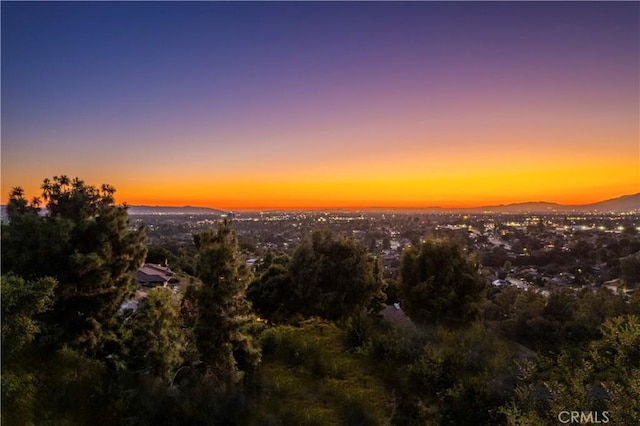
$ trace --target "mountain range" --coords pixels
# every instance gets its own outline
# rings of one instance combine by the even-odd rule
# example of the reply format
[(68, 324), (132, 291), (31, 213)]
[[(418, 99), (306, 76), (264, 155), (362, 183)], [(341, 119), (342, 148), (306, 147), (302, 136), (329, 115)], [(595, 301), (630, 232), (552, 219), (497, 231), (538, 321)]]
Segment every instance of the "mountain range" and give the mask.
[[(417, 208), (382, 208), (358, 209), (377, 211), (383, 210), (394, 211), (409, 211), (413, 212), (420, 211), (428, 212), (489, 213), (553, 213), (586, 212), (625, 212), (634, 211), (640, 213), (640, 193), (627, 195), (594, 203), (578, 205), (568, 205), (541, 201), (465, 208), (445, 208), (439, 207)], [(225, 214), (225, 211), (204, 207), (194, 207), (190, 206), (178, 207), (130, 205), (129, 210), (129, 215), (154, 214)]]
[(504, 205), (488, 206), (469, 209), (459, 209), (466, 210), (470, 212), (487, 212), (494, 213), (505, 212), (509, 213), (518, 212), (611, 212), (627, 212), (631, 211), (640, 212), (640, 193), (623, 196), (594, 203), (578, 205), (567, 205), (555, 203), (543, 202), (535, 202), (517, 203)]
[[(379, 211), (443, 213), (447, 212), (464, 213), (540, 213), (601, 212), (605, 213), (614, 212), (631, 212), (640, 213), (640, 192), (594, 203), (578, 205), (571, 205), (546, 202), (528, 202), (465, 208), (446, 208), (438, 207), (416, 208), (378, 208), (374, 207), (360, 210)], [(227, 211), (205, 207), (182, 206), (184, 207), (163, 206), (129, 205), (127, 212), (131, 215), (168, 214), (184, 214), (195, 215), (199, 214), (220, 215), (227, 213)], [(2, 219), (6, 219), (6, 205), (1, 205), (1, 212)]]
[(433, 207), (421, 208), (401, 208), (397, 209), (383, 208), (373, 208), (370, 210), (380, 210), (416, 212), (431, 212), (436, 213), (440, 212), (475, 213), (559, 213), (582, 212), (633, 212), (640, 213), (640, 193), (628, 195), (593, 203), (577, 205), (561, 204), (542, 201), (494, 205), (487, 206), (454, 208)]

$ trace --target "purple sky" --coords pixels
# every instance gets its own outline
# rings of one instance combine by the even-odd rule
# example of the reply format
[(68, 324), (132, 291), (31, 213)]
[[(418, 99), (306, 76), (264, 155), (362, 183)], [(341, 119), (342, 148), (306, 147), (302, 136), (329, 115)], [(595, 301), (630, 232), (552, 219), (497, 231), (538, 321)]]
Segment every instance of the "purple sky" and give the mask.
[(241, 2), (2, 2), (2, 200), (18, 184), (35, 196), (42, 178), (63, 174), (82, 178), (93, 184), (108, 182), (117, 187), (120, 202), (156, 204), (196, 204), (230, 208), (319, 206), (475, 204), (543, 199), (561, 202), (586, 202), (640, 191), (639, 112), (639, 2), (565, 2), (400, 2)]

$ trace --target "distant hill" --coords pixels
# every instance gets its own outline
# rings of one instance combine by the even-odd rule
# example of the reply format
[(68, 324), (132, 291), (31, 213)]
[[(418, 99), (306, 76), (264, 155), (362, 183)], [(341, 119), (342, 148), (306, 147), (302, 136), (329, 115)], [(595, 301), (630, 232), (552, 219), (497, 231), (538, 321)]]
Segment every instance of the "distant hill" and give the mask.
[(454, 213), (559, 213), (582, 212), (628, 212), (633, 211), (640, 214), (640, 193), (631, 195), (627, 195), (611, 199), (589, 204), (577, 205), (567, 205), (542, 201), (505, 204), (475, 207), (452, 208), (436, 207), (414, 208), (409, 207), (403, 208), (374, 207), (365, 210), (413, 213), (417, 212), (434, 213), (445, 213), (449, 212)]
[[(640, 193), (627, 195), (590, 204), (576, 205), (566, 205), (542, 201), (538, 202), (530, 202), (467, 208), (445, 208), (439, 207), (417, 208), (387, 208), (375, 207), (359, 210), (405, 212), (409, 213), (418, 212), (436, 213), (453, 212), (460, 213), (464, 212), (473, 213), (525, 213), (529, 212), (536, 213), (603, 212), (628, 212), (633, 211), (640, 214)], [(159, 206), (129, 205), (129, 215), (172, 214), (187, 214), (192, 215), (196, 214), (219, 215), (226, 214), (226, 211), (211, 208), (186, 206), (182, 207)], [(1, 205), (0, 210), (1, 219), (6, 221), (6, 205)]]
[(165, 206), (155, 206), (133, 205), (128, 205), (128, 215), (142, 215), (165, 214), (177, 214), (200, 215), (200, 214), (215, 215), (225, 214), (228, 212), (220, 210), (204, 207), (199, 207), (185, 206), (181, 207)]
[(640, 193), (631, 195), (627, 195), (616, 198), (582, 206), (590, 211), (633, 211), (631, 210), (640, 211)]
[(565, 212), (626, 212), (633, 211), (640, 212), (640, 193), (631, 195), (627, 195), (616, 198), (589, 204), (577, 205), (566, 205), (541, 201), (537, 202), (516, 203), (512, 204), (489, 206), (466, 209), (454, 209), (457, 211), (480, 212), (499, 213), (515, 213), (536, 212), (540, 213), (544, 212), (549, 213), (556, 212), (560, 213)]
[(564, 210), (570, 206), (565, 206), (555, 203), (554, 203), (540, 201), (536, 202), (515, 203), (503, 205), (496, 205), (479, 207), (467, 209), (462, 208), (456, 210), (464, 210), (470, 212), (480, 212), (503, 213), (539, 212), (547, 212), (566, 211)]

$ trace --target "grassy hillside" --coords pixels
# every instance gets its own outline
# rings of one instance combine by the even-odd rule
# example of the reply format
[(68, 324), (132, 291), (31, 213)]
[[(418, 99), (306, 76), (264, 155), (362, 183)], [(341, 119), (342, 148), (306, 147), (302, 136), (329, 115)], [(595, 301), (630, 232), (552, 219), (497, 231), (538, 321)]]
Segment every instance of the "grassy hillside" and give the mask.
[(373, 374), (368, 359), (351, 351), (346, 346), (346, 332), (331, 323), (315, 320), (307, 320), (298, 327), (285, 325), (267, 329), (262, 333), (263, 361), (260, 368), (261, 396), (252, 420), (254, 425), (285, 425), (292, 424), (315, 425), (372, 425), (387, 424), (392, 414), (393, 403), (381, 380)]

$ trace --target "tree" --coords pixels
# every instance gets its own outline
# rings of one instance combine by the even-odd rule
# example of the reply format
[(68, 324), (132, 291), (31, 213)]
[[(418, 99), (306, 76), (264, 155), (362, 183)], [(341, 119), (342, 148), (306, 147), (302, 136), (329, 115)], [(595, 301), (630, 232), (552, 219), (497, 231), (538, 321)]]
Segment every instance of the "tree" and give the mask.
[(31, 344), (41, 332), (42, 326), (38, 316), (49, 309), (53, 301), (53, 292), (57, 282), (51, 278), (45, 278), (32, 282), (26, 282), (21, 278), (15, 275), (2, 275), (0, 288), (2, 321), (1, 333), (2, 341), (2, 388), (3, 423), (12, 424), (26, 424), (30, 422), (37, 391), (37, 378), (26, 360), (30, 358), (29, 354), (34, 351)]
[(625, 284), (629, 287), (633, 287), (637, 286), (640, 281), (640, 255), (636, 254), (637, 255), (629, 255), (620, 259), (620, 267), (621, 277)]
[(596, 365), (601, 369), (606, 370), (609, 374), (606, 381), (602, 384), (609, 394), (609, 408), (612, 418), (616, 424), (634, 424), (640, 417), (640, 317), (633, 315), (627, 315), (607, 319), (602, 327), (603, 338), (599, 341), (593, 342), (590, 354)]
[(148, 250), (146, 258), (146, 263), (161, 264), (165, 264), (166, 261), (173, 270), (178, 263), (178, 257), (173, 253), (164, 247), (156, 245), (148, 245)]
[(506, 285), (508, 286), (493, 287), (488, 291), (489, 300), (485, 307), (485, 320), (503, 322), (512, 321), (515, 316), (515, 303), (518, 297), (523, 291), (516, 287)]
[(552, 321), (555, 321), (559, 323), (564, 323), (573, 319), (575, 311), (577, 307), (576, 297), (574, 292), (565, 288), (561, 288), (551, 292), (548, 297), (546, 304), (543, 310), (543, 316)]
[(131, 332), (128, 343), (129, 351), (129, 366), (130, 370), (157, 377), (169, 383), (183, 360), (182, 354), (185, 342), (185, 334), (179, 314), (180, 306), (178, 298), (170, 289), (158, 287), (148, 291), (146, 298), (141, 301), (137, 310), (130, 319), (130, 328)]
[(19, 353), (22, 348), (33, 341), (36, 335), (40, 333), (41, 329), (37, 316), (50, 309), (53, 301), (53, 292), (57, 282), (51, 278), (45, 278), (32, 282), (25, 282), (22, 278), (15, 275), (3, 275), (1, 282), (2, 339), (3, 361), (8, 358), (9, 353)]
[(513, 354), (506, 343), (495, 337), (479, 322), (470, 327), (452, 331), (448, 331), (442, 328), (437, 329), (433, 340), (426, 344), (418, 358), (406, 368), (406, 389), (419, 398), (423, 407), (435, 406), (432, 416), (438, 425), (485, 424), (502, 424), (502, 418), (496, 411), (504, 401), (511, 376)]
[(297, 301), (292, 290), (291, 274), (288, 267), (291, 259), (286, 255), (275, 257), (271, 254), (268, 254), (263, 262), (265, 266), (261, 266), (262, 272), (259, 277), (252, 282), (248, 289), (247, 296), (251, 302), (255, 311), (273, 321), (279, 321), (289, 316), (296, 309)]
[(606, 319), (600, 328), (601, 338), (590, 343), (586, 352), (569, 348), (558, 353), (551, 351), (539, 355), (535, 360), (529, 359), (520, 364), (521, 372), (512, 402), (503, 408), (503, 413), (507, 415), (508, 424), (557, 424), (558, 412), (576, 410), (602, 413), (606, 411), (613, 424), (634, 424), (640, 415), (640, 324), (638, 316), (624, 315)]
[(577, 295), (575, 307), (574, 321), (566, 326), (567, 330), (565, 334), (568, 340), (578, 341), (580, 339), (586, 341), (590, 341), (599, 338), (601, 334), (600, 328), (607, 318), (623, 315), (626, 311), (627, 304), (623, 295), (618, 295), (614, 294), (605, 288), (601, 288), (596, 291), (584, 287)]
[(129, 231), (126, 206), (115, 206), (113, 196), (115, 190), (107, 184), (98, 188), (87, 185), (77, 178), (71, 180), (65, 176), (44, 180), (42, 198), (47, 201), (47, 211), (42, 215), (36, 203), (28, 204), (20, 187), (12, 189), (7, 209), (9, 224), (3, 225), (2, 240), (3, 253), (2, 260), (3, 272), (11, 272), (31, 281), (46, 276), (54, 277), (58, 282), (54, 292), (54, 308), (47, 313), (49, 340), (58, 348), (68, 345), (87, 354), (106, 356), (110, 354), (109, 341), (114, 338), (110, 330), (121, 302), (133, 291), (132, 273), (145, 258), (144, 229)]
[(238, 243), (229, 220), (219, 223), (218, 229), (206, 231), (194, 236), (194, 242), (198, 250), (196, 261), (196, 275), (202, 281), (200, 285), (188, 287), (185, 297), (195, 308), (195, 322), (194, 333), (200, 358), (205, 370), (205, 380), (215, 388), (223, 390), (232, 388), (241, 381), (244, 373), (257, 365), (259, 355), (250, 337), (245, 331), (250, 321), (250, 305), (245, 296), (251, 275), (246, 263), (240, 255)]
[(376, 300), (384, 298), (381, 274), (376, 273), (376, 260), (369, 257), (366, 248), (354, 240), (346, 238), (335, 238), (329, 230), (319, 230), (312, 233), (294, 252), (291, 261), (290, 269), (293, 291), (298, 302), (298, 308), (304, 315), (321, 317), (332, 320), (338, 320), (368, 310), (372, 313), (378, 312), (382, 307)]
[(483, 277), (479, 274), (477, 265), (469, 259), (460, 245), (448, 239), (429, 239), (423, 243), (419, 249), (409, 248), (403, 253), (400, 271), (400, 284), (403, 309), (414, 322), (425, 324), (436, 323), (462, 324), (473, 320), (478, 317), (486, 285)]

